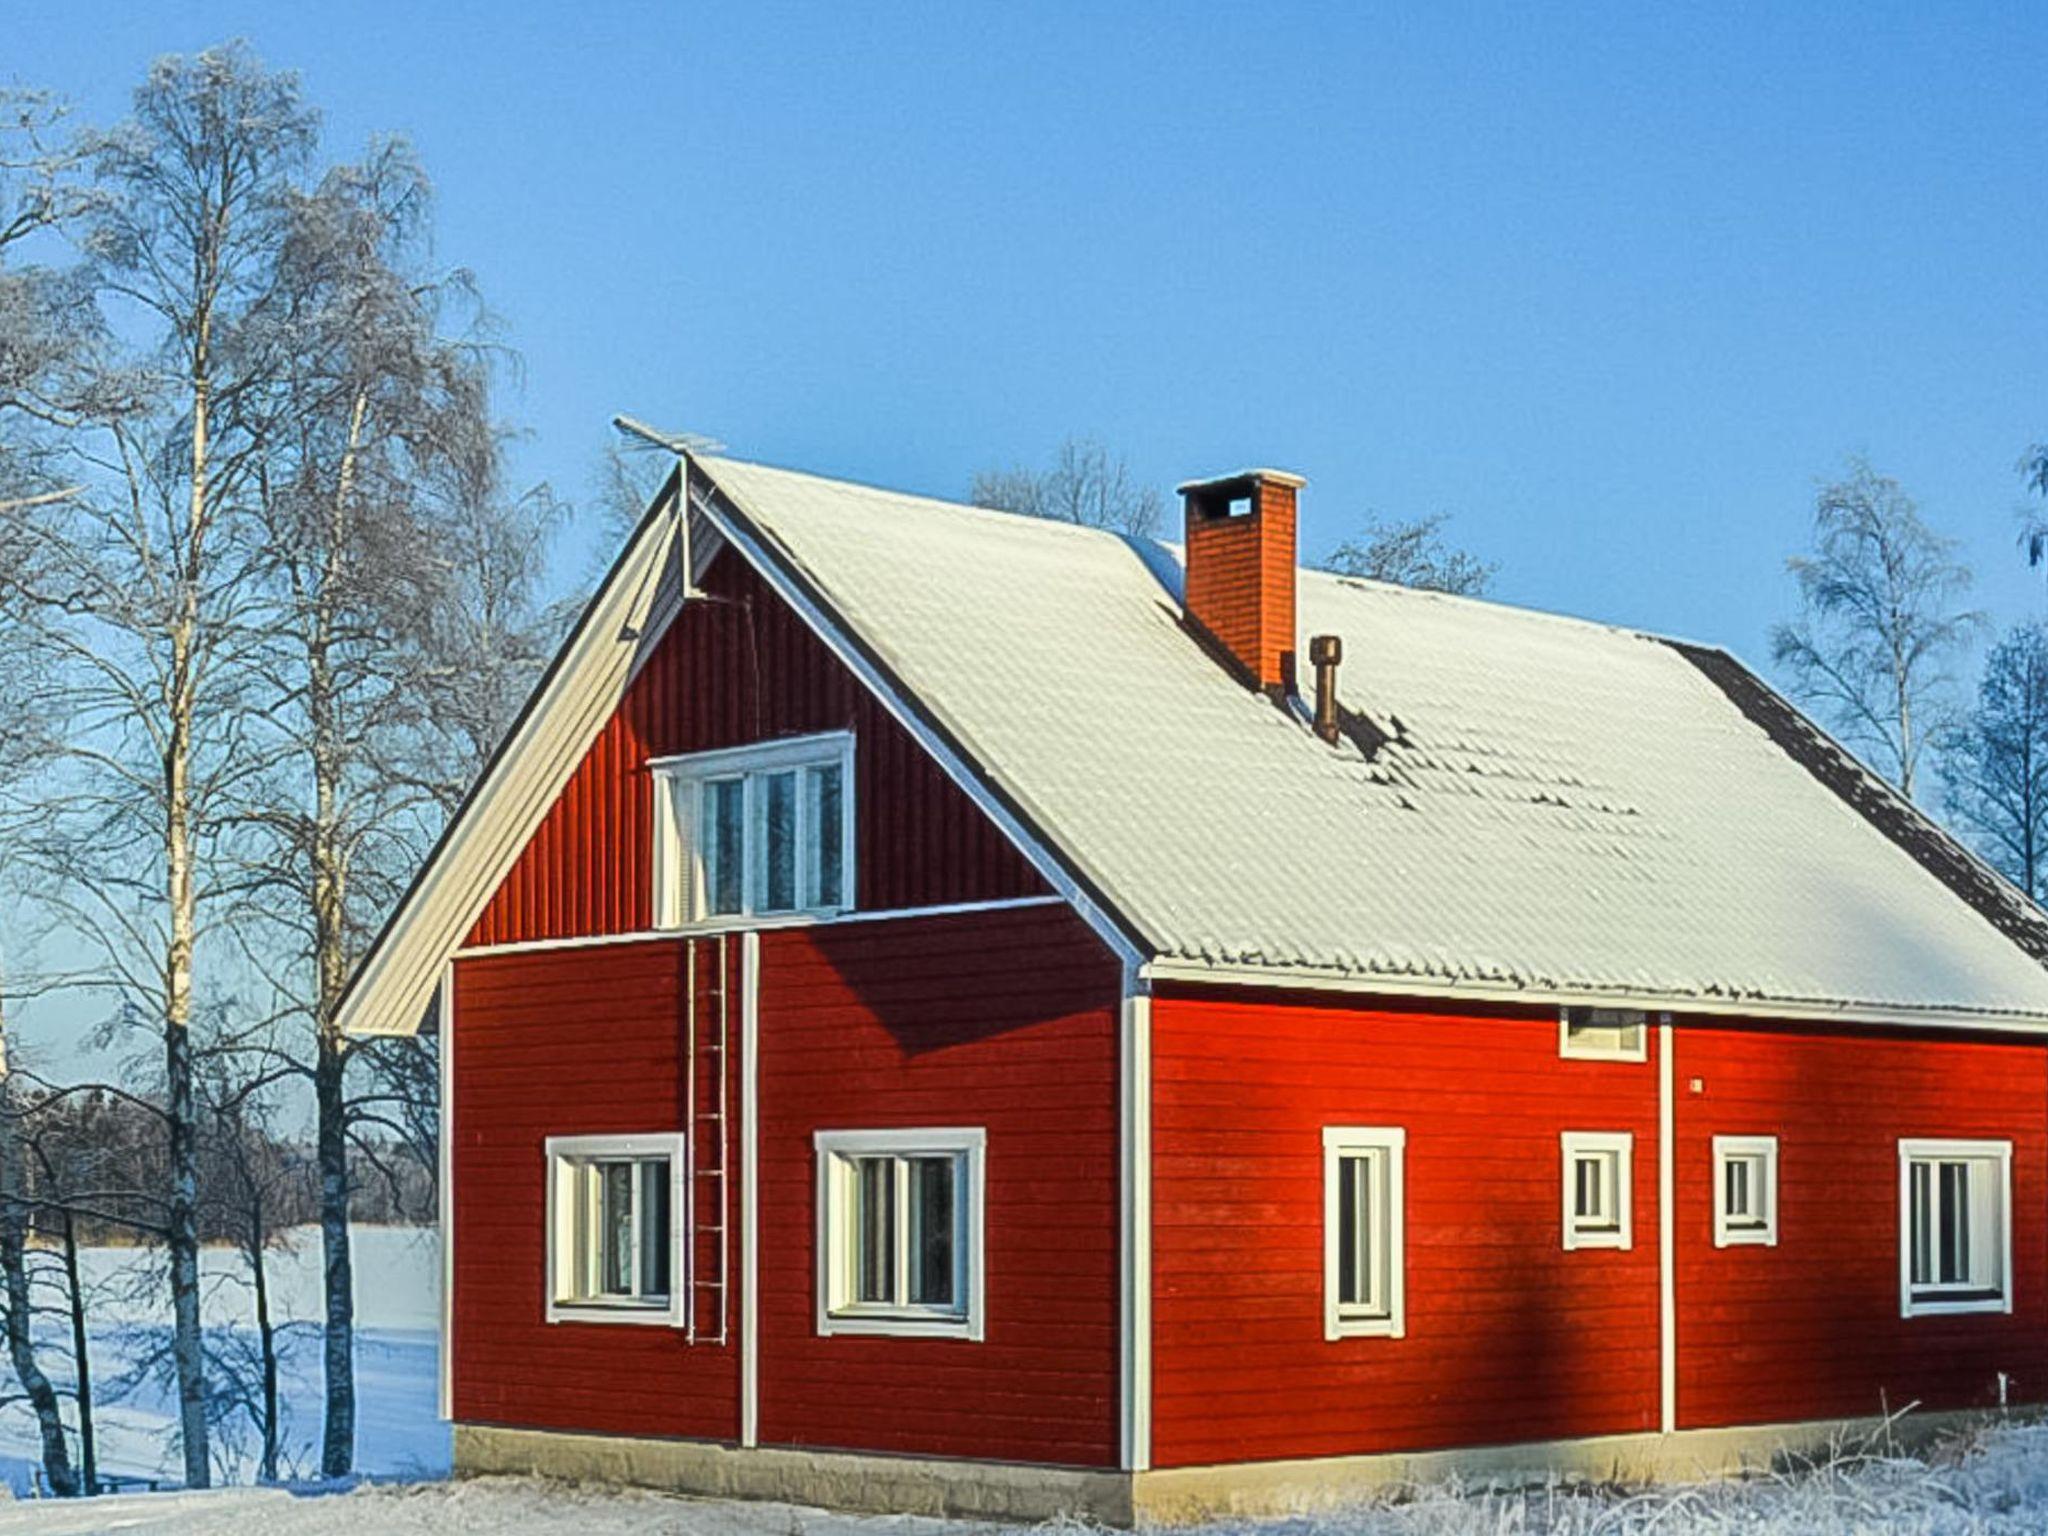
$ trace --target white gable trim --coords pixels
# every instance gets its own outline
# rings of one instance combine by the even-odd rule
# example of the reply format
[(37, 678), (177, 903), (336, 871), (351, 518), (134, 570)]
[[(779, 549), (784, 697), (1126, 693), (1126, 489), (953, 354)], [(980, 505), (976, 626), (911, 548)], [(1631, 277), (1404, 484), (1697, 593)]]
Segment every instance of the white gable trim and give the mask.
[(1583, 1004), (1752, 1020), (1817, 1021), (1848, 1027), (1880, 1025), (1933, 1029), (2048, 1034), (2048, 1019), (2037, 1015), (1912, 1008), (1853, 1002), (1836, 1003), (1768, 998), (1731, 998), (1655, 992), (1627, 993), (1582, 989), (1521, 987), (1473, 981), (1448, 982), (1416, 977), (1335, 972), (1288, 966), (1224, 965), (1164, 957), (1144, 964), (1143, 975), (1148, 982), (1337, 992), (1395, 999), (1405, 998), (1555, 1007)]
[(692, 495), (692, 505), (749, 563), (833, 653), (863, 683), (955, 783), (986, 814), (1126, 966), (1142, 964), (1146, 958), (1125, 928), (1072, 870), (963, 757), (951, 741), (908, 704), (901, 689), (850, 636), (837, 617), (826, 612), (790, 574), (784, 558), (770, 552), (743, 519), (746, 509), (739, 499), (722, 490), (707, 468), (704, 474), (742, 517), (731, 517), (708, 498)]
[[(681, 607), (675, 560), (679, 531), (673, 520), (678, 503), (672, 484), (653, 504), (511, 731), (444, 832), (357, 973), (339, 1010), (338, 1026), (345, 1035), (401, 1035), (415, 1033), (438, 984), (442, 965), (460, 944), (529, 841)], [(689, 541), (696, 581), (720, 547), (715, 531)]]

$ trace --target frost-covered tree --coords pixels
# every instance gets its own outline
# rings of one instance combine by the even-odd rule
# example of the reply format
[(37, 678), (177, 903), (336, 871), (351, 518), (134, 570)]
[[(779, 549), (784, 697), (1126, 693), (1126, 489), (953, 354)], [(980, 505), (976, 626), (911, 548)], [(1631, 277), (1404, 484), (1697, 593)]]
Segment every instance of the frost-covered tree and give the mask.
[(1941, 759), (1945, 808), (1951, 820), (1993, 865), (2029, 896), (2040, 899), (2048, 885), (2048, 629), (2031, 622), (2014, 627), (1991, 651), (1986, 661), (1975, 707), (1942, 742)]
[(1025, 467), (977, 472), (970, 485), (969, 501), (977, 506), (1146, 537), (1159, 533), (1163, 518), (1163, 502), (1158, 490), (1136, 483), (1125, 460), (1097, 441), (1071, 437), (1060, 444), (1050, 465), (1041, 471)]
[(1787, 560), (1801, 597), (1800, 617), (1773, 630), (1772, 651), (1795, 697), (1820, 711), (1848, 744), (1863, 751), (1910, 798), (1919, 786), (1922, 760), (1950, 713), (1953, 682), (1950, 666), (1982, 622), (1980, 615), (1961, 606), (1972, 580), (1952, 541), (1928, 527), (1899, 483), (1857, 459), (1842, 480), (1823, 486), (1814, 502), (1812, 551)]
[(1442, 535), (1449, 516), (1441, 513), (1408, 521), (1369, 520), (1359, 534), (1337, 546), (1320, 567), (1337, 574), (1462, 595), (1481, 595), (1488, 587), (1498, 567), (1451, 543)]
[(50, 669), (46, 707), (69, 728), (33, 855), (69, 928), (101, 952), (105, 984), (120, 993), (123, 1013), (158, 1034), (169, 1154), (166, 1231), (180, 1441), (187, 1484), (206, 1487), (211, 1476), (200, 1308), (194, 1033), (206, 985), (202, 970), (238, 895), (229, 850), (236, 795), (264, 763), (256, 738), (250, 663), (259, 548), (251, 510), (264, 442), (254, 413), (265, 357), (244, 344), (249, 325), (269, 301), (290, 184), (312, 141), (313, 121), (292, 77), (268, 72), (241, 47), (159, 60), (136, 93), (130, 119), (85, 141), (96, 196), (82, 230), (93, 292), (124, 317), (117, 335), (102, 333), (63, 422), (62, 475), (76, 493), (10, 513), (7, 540), (20, 561), (0, 571), (0, 600), (24, 615), (29, 642)]

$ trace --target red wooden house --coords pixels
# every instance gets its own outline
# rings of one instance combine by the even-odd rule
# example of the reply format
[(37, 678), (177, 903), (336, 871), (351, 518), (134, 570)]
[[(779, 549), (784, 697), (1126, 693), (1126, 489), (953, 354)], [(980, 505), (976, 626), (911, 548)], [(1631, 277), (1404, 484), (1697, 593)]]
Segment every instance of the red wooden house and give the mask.
[(1257, 470), (1187, 486), (1185, 550), (704, 456), (667, 487), (361, 970), (344, 1024), (359, 1033), (438, 1029), (444, 1078), (445, 1403), (462, 1468), (544, 1468), (816, 1501), (1024, 1514), (1079, 1507), (1111, 1518), (1316, 1501), (1449, 1465), (1629, 1472), (1725, 1466), (1904, 1404), (1954, 1411), (2048, 1396), (2048, 920), (1724, 654), (1640, 633), (1296, 569), (1294, 476)]

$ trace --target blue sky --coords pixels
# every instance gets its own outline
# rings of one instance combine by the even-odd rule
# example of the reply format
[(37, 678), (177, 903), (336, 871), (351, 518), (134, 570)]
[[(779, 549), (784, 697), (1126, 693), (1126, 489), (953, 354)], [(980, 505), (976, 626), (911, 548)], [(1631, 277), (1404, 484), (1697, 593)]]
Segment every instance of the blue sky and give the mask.
[(2043, 588), (2016, 555), (2017, 456), (2048, 429), (2046, 11), (2018, 6), (1596, 7), (1017, 6), (69, 4), (10, 15), (0, 76), (57, 88), (95, 118), (115, 115), (152, 55), (245, 35), (272, 64), (297, 68), (344, 153), (378, 129), (412, 137), (440, 188), (440, 258), (474, 269), (525, 363), (525, 385), (506, 399), (524, 474), (582, 492), (616, 410), (719, 435), (737, 454), (939, 494), (959, 494), (976, 467), (1044, 457), (1069, 432), (1100, 436), (1155, 485), (1253, 460), (1307, 473), (1304, 543), (1317, 554), (1368, 514), (1452, 513), (1457, 537), (1501, 565), (1500, 597), (1720, 641), (1761, 662), (1816, 481), (1861, 451), (1919, 495), (1931, 520), (1964, 540), (1986, 605), (2003, 622), (2035, 612)]

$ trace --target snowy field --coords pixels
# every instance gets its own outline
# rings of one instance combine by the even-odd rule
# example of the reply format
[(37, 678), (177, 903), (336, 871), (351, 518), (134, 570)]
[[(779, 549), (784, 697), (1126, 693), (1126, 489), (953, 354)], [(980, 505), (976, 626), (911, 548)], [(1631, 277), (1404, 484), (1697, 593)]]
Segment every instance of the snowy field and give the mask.
[[(1439, 1487), (1339, 1514), (1207, 1527), (1220, 1536), (1688, 1536), (2035, 1536), (2048, 1530), (2048, 1426), (2012, 1426), (1984, 1433), (1970, 1448), (1917, 1459), (1856, 1455), (1804, 1475), (1630, 1493), (1553, 1488), (1511, 1492), (1465, 1492)], [(341, 1493), (298, 1493), (277, 1489), (123, 1496), (84, 1503), (0, 1507), (0, 1535), (67, 1536), (116, 1531), (141, 1536), (425, 1536), (518, 1533), (522, 1536), (938, 1536), (999, 1536), (1002, 1527), (908, 1517), (853, 1517), (775, 1504), (696, 1500), (510, 1479), (360, 1488)], [(1036, 1528), (1040, 1536), (1081, 1536), (1083, 1526), (1061, 1524)]]
[[(432, 1229), (358, 1227), (353, 1235), (357, 1307), (358, 1466), (373, 1476), (433, 1477), (445, 1474), (450, 1460), (449, 1432), (436, 1418), (439, 1259)], [(88, 1249), (82, 1256), (89, 1301), (91, 1363), (96, 1387), (100, 1472), (133, 1478), (178, 1478), (180, 1465), (174, 1439), (175, 1400), (167, 1382), (145, 1378), (116, 1398), (117, 1385), (164, 1343), (168, 1301), (159, 1258), (130, 1248)], [(293, 1232), (289, 1247), (268, 1257), (272, 1315), (279, 1323), (286, 1473), (315, 1471), (321, 1419), (320, 1246), (316, 1228)], [(210, 1248), (203, 1253), (204, 1311), (211, 1348), (235, 1352), (255, 1347), (245, 1266), (236, 1252)], [(17, 1496), (26, 1493), (41, 1450), (34, 1420), (25, 1403), (0, 1406), (0, 1477)], [(257, 1438), (253, 1424), (237, 1421), (223, 1426), (215, 1452), (223, 1481), (250, 1481)], [(52, 1314), (38, 1319), (38, 1334), (50, 1375), (66, 1390), (72, 1381), (67, 1320)], [(55, 1293), (45, 1292), (38, 1303), (56, 1305)]]

